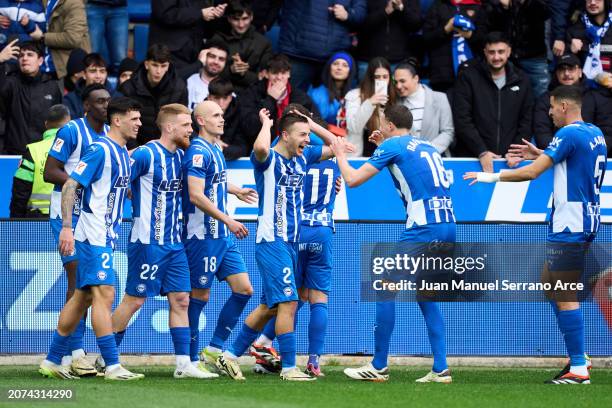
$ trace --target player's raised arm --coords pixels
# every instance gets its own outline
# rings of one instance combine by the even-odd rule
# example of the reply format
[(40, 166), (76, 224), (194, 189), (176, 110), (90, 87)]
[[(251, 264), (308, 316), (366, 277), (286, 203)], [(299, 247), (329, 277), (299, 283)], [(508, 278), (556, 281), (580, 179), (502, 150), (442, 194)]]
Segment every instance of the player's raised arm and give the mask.
[(367, 162), (358, 169), (353, 168), (348, 162), (346, 155), (346, 145), (348, 142), (343, 138), (336, 138), (330, 149), (332, 150), (336, 157), (338, 166), (340, 169), (342, 176), (349, 187), (356, 187), (362, 184), (371, 178), (379, 172), (379, 170)]
[(266, 109), (261, 109), (259, 112), (259, 117), (262, 124), (262, 127), (255, 141), (253, 146), (253, 150), (255, 157), (258, 162), (264, 162), (268, 157), (270, 148), (271, 140), (271, 129), (273, 122), (270, 116), (270, 112)]
[[(317, 135), (324, 141), (327, 146), (331, 146), (335, 140), (337, 136), (327, 129), (318, 123), (309, 116), (301, 112), (297, 109), (293, 109), (291, 112), (306, 118), (308, 122), (311, 132)], [(357, 150), (353, 143), (348, 142), (344, 145), (348, 153), (353, 153)], [(333, 152), (326, 152), (331, 155), (327, 158), (333, 157)], [(325, 149), (324, 152), (325, 155)], [(321, 159), (324, 160), (324, 158)]]
[(464, 180), (471, 180), (470, 185), (476, 184), (476, 182), (491, 183), (500, 181), (509, 182), (519, 182), (532, 180), (538, 177), (553, 165), (553, 161), (552, 158), (542, 153), (533, 163), (515, 170), (506, 171), (501, 173), (469, 172), (465, 173), (463, 177)]

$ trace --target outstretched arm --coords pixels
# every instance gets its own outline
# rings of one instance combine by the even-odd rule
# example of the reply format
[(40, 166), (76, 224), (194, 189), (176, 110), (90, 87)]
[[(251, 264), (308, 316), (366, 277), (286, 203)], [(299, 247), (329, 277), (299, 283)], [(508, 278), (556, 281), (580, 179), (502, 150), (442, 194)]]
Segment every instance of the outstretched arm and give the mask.
[(477, 182), (492, 183), (500, 181), (507, 182), (519, 182), (532, 180), (538, 177), (553, 165), (553, 161), (552, 158), (545, 154), (541, 154), (534, 162), (526, 166), (513, 170), (500, 173), (470, 172), (465, 173), (463, 177), (464, 180), (471, 180), (470, 185), (474, 184)]
[(241, 188), (233, 184), (228, 182), (227, 184), (228, 188), (228, 193), (235, 195), (238, 199), (242, 201), (247, 203), (252, 204), (256, 203), (258, 199), (258, 194), (254, 189), (250, 188)]
[(342, 138), (337, 138), (331, 146), (331, 150), (335, 153), (338, 166), (345, 181), (349, 187), (356, 187), (362, 184), (371, 178), (380, 171), (370, 164), (366, 163), (357, 169), (353, 168), (348, 162), (346, 155), (345, 148), (346, 141)]

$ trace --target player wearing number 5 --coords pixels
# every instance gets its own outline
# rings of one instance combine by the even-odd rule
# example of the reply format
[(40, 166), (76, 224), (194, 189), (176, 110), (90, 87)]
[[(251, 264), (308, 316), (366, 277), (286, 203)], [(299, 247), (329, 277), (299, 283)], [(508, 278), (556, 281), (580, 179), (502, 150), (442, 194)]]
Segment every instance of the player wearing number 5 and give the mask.
[[(403, 201), (407, 216), (406, 229), (400, 238), (400, 242), (408, 243), (415, 256), (421, 255), (431, 242), (454, 243), (456, 234), (455, 220), (449, 188), (450, 184), (440, 156), (433, 145), (409, 135), (413, 120), (409, 109), (400, 105), (393, 105), (386, 108), (381, 117), (381, 128), (370, 136), (370, 141), (379, 145), (371, 158), (357, 170), (351, 167), (343, 153), (343, 140), (339, 139), (332, 145), (342, 176), (349, 187), (360, 186), (387, 166), (395, 185)], [(375, 348), (374, 358), (371, 363), (359, 368), (347, 368), (344, 372), (351, 379), (371, 381), (387, 381), (389, 376), (387, 364), (390, 340), (395, 324), (395, 293), (386, 293), (383, 298), (377, 298), (376, 307)], [(434, 358), (432, 371), (416, 381), (450, 383), (452, 379), (446, 361), (445, 330), (443, 317), (438, 305), (422, 294), (417, 294), (418, 304), (425, 319), (428, 335)]]
[[(600, 189), (604, 176), (607, 160), (607, 148), (602, 131), (594, 125), (583, 122), (581, 117), (582, 89), (574, 86), (560, 86), (551, 93), (550, 104), (550, 114), (556, 127), (560, 128), (548, 147), (542, 151), (527, 141), (525, 145), (512, 145), (509, 153), (523, 159), (529, 159), (535, 162), (516, 170), (494, 173), (469, 172), (462, 177), (467, 180), (473, 180), (470, 184), (478, 182), (518, 182), (535, 179), (552, 166), (554, 174), (553, 203), (547, 240), (547, 257), (543, 272), (543, 281), (554, 285), (558, 281), (565, 283), (579, 282), (583, 268), (584, 256), (589, 245), (595, 238), (600, 225)], [(590, 384), (590, 378), (587, 367), (589, 363), (585, 357), (584, 324), (579, 302), (575, 293), (567, 292), (561, 293), (547, 293), (557, 318), (558, 326), (563, 335), (571, 362), (554, 378), (547, 383), (556, 384)]]

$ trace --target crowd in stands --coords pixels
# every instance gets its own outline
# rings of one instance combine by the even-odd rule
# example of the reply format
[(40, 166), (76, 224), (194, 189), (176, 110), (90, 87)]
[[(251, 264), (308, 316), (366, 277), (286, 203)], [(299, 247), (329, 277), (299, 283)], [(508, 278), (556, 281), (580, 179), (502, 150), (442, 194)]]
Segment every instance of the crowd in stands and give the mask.
[[(44, 139), (50, 122), (59, 124), (57, 104), (64, 104), (73, 119), (85, 116), (83, 91), (96, 83), (112, 94), (133, 97), (143, 106), (141, 127), (135, 147), (160, 136), (155, 120), (161, 106), (176, 102), (192, 108), (206, 98), (220, 104), (225, 116), (225, 132), (221, 141), (228, 161), (249, 155), (260, 125), (258, 111), (267, 107), (275, 123), (289, 103), (301, 103), (336, 135), (347, 137), (357, 148), (356, 156), (369, 156), (375, 147), (367, 137), (379, 127), (379, 113), (390, 104), (406, 105), (415, 119), (411, 134), (431, 142), (443, 155), (479, 158), (484, 171), (492, 171), (493, 159), (506, 157), (510, 145), (526, 138), (542, 149), (551, 141), (556, 130), (548, 114), (550, 91), (560, 84), (579, 85), (584, 91), (583, 118), (600, 126), (612, 147), (612, 1), (606, 0), (273, 0), (151, 0), (148, 49), (144, 62), (127, 58), (129, 18), (127, 0), (0, 0), (0, 153), (28, 155), (28, 145)], [(272, 43), (269, 30), (280, 30)]]

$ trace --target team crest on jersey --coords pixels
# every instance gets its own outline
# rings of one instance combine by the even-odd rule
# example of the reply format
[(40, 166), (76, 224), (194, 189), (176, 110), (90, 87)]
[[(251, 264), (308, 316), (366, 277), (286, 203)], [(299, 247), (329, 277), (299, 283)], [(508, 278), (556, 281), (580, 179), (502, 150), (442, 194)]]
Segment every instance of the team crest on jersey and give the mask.
[(136, 288), (137, 292), (140, 293), (144, 293), (146, 289), (146, 286), (143, 284), (139, 284)]
[(106, 279), (107, 275), (107, 273), (103, 271), (99, 271), (97, 274), (98, 281), (99, 280), (104, 281)]
[(64, 140), (57, 138), (54, 143), (52, 150), (56, 152), (61, 152), (61, 150), (64, 144)]
[(201, 154), (197, 154), (193, 156), (192, 161), (194, 167), (199, 167), (200, 169), (203, 165), (203, 155)]
[(286, 297), (290, 297), (293, 293), (293, 289), (292, 288), (288, 286), (283, 289), (283, 293), (284, 293)]
[(87, 163), (80, 161), (77, 165), (74, 171), (76, 174), (80, 175), (84, 172), (87, 167)]
[(208, 281), (208, 277), (205, 275), (201, 275), (199, 279), (199, 283), (202, 285), (206, 285)]

